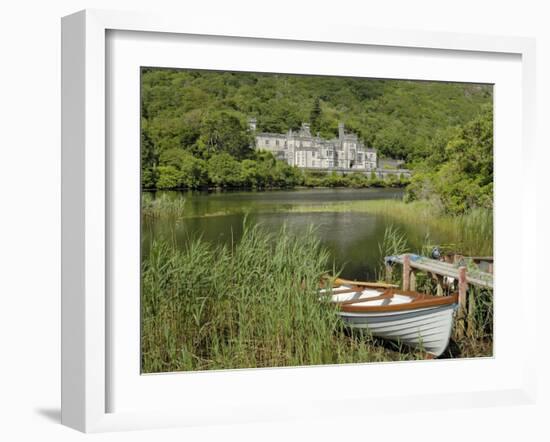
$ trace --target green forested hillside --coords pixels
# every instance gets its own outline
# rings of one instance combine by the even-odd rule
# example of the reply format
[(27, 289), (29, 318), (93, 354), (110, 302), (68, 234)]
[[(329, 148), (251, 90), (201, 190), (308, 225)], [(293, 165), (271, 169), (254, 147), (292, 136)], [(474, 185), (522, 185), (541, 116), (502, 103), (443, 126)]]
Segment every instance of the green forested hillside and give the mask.
[(415, 173), (411, 183), (407, 186), (406, 200), (429, 199), (436, 206), (452, 214), (463, 213), (472, 208), (481, 208), (492, 209), (493, 205), (493, 113), (491, 107), (483, 107), (482, 112), (472, 120), (463, 125), (454, 127), (438, 132), (438, 136), (428, 143), (429, 156), (422, 160), (417, 160), (414, 164)]
[[(462, 151), (476, 151), (476, 131), (468, 126), (472, 121), (487, 120), (485, 138), (490, 137), (490, 151), (484, 153), (492, 158), (492, 120), (488, 122), (492, 105), (492, 86), (486, 85), (417, 81), (364, 79), (356, 78), (222, 72), (143, 68), (141, 97), (142, 117), (142, 153), (143, 185), (150, 188), (199, 187), (206, 182), (224, 187), (243, 185), (257, 187), (280, 184), (295, 185), (304, 180), (297, 172), (267, 156), (260, 157), (251, 148), (253, 138), (246, 123), (250, 117), (256, 117), (259, 131), (285, 132), (290, 128), (297, 129), (305, 120), (311, 123), (313, 132), (327, 138), (336, 137), (338, 122), (344, 122), (348, 131), (354, 131), (370, 147), (375, 147), (381, 156), (404, 159), (410, 167), (425, 174), (416, 181), (416, 192), (411, 192), (411, 198), (418, 198), (425, 189), (445, 162), (456, 162)], [(492, 178), (492, 170), (475, 165), (465, 171), (455, 164), (454, 168), (463, 176), (471, 172), (483, 176), (473, 184), (485, 187)], [(460, 144), (460, 136), (468, 146), (449, 148), (448, 143)]]
[[(297, 129), (303, 121), (311, 121), (313, 130), (325, 137), (336, 136), (338, 122), (343, 121), (349, 129), (356, 132), (368, 145), (378, 148), (382, 154), (392, 157), (410, 159), (428, 154), (427, 147), (436, 130), (466, 123), (476, 117), (482, 105), (492, 103), (492, 90), (490, 86), (454, 83), (361, 79), (355, 78), (306, 76), (157, 69), (144, 69), (142, 73), (142, 114), (144, 121), (144, 132), (159, 150), (175, 146), (193, 149), (205, 142), (205, 132), (221, 120), (229, 120), (229, 116), (237, 118), (244, 127), (248, 118), (256, 116), (260, 131), (285, 132), (290, 128)], [(225, 119), (221, 115), (222, 111), (230, 114)], [(317, 105), (321, 112), (314, 113)]]

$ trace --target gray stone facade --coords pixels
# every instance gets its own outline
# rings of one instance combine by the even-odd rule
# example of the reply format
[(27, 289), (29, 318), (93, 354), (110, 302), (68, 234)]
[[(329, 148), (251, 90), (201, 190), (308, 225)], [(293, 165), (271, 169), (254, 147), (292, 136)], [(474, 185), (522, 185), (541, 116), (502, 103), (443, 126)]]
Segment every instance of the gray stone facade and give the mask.
[(286, 161), (289, 165), (301, 168), (329, 170), (373, 172), (377, 169), (377, 153), (375, 149), (367, 148), (358, 138), (356, 134), (345, 132), (343, 123), (339, 123), (339, 133), (338, 138), (328, 140), (321, 138), (318, 133), (315, 137), (311, 134), (309, 124), (303, 123), (299, 131), (290, 130), (285, 134), (256, 132), (256, 121), (253, 117), (249, 122), (250, 128), (255, 134), (255, 148), (272, 152), (276, 158)]

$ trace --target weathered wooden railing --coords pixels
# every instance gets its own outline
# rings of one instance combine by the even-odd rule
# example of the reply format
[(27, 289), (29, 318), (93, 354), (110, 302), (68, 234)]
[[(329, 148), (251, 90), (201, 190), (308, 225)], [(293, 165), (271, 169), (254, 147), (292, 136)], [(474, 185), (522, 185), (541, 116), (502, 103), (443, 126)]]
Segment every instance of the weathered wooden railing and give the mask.
[[(457, 319), (458, 328), (457, 333), (459, 337), (462, 337), (466, 331), (466, 321), (468, 325), (468, 334), (471, 335), (473, 331), (474, 302), (472, 289), (470, 292), (470, 299), (467, 300), (468, 284), (493, 289), (493, 277), (492, 273), (483, 272), (479, 270), (468, 270), (466, 266), (444, 262), (413, 254), (404, 254), (402, 255), (390, 256), (385, 258), (387, 279), (391, 279), (392, 267), (393, 264), (401, 264), (403, 267), (403, 290), (416, 290), (416, 278), (415, 271), (420, 271), (425, 272), (432, 276), (437, 282), (437, 295), (441, 296), (445, 293), (443, 289), (444, 283), (444, 277), (453, 278), (458, 281), (459, 307)], [(490, 261), (490, 269), (492, 272), (493, 267), (492, 258), (479, 258), (479, 260)]]

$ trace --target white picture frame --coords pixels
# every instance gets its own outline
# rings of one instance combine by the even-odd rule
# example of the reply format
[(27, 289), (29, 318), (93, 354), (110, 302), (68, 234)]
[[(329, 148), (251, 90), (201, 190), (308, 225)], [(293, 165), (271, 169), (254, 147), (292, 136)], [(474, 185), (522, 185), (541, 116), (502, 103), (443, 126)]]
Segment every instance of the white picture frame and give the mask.
[[(62, 25), (62, 376), (62, 424), (87, 432), (174, 426), (207, 425), (213, 421), (229, 423), (355, 414), (360, 400), (374, 397), (360, 388), (356, 396), (348, 397), (334, 393), (329, 398), (314, 397), (293, 407), (283, 406), (275, 397), (272, 404), (254, 402), (254, 391), (232, 400), (220, 399), (220, 407), (207, 414), (207, 404), (190, 408), (158, 407), (129, 409), (112, 407), (109, 397), (114, 388), (112, 372), (117, 347), (110, 344), (116, 320), (107, 291), (110, 286), (109, 245), (117, 231), (108, 227), (117, 198), (109, 184), (113, 168), (107, 146), (111, 136), (105, 124), (112, 116), (107, 105), (112, 77), (106, 74), (110, 56), (117, 52), (109, 52), (108, 33), (140, 32), (143, 37), (176, 39), (180, 36), (196, 36), (280, 43), (287, 46), (335, 45), (344, 49), (370, 47), (382, 52), (398, 48), (403, 51), (426, 50), (435, 58), (450, 54), (469, 54), (480, 60), (495, 54), (514, 57), (519, 63), (521, 82), (517, 92), (521, 111), (510, 116), (521, 115), (515, 126), (521, 148), (521, 171), (524, 177), (530, 177), (534, 159), (535, 45), (533, 39), (408, 31), (391, 32), (386, 30), (348, 28), (344, 26), (319, 27), (306, 25), (299, 28), (269, 23), (242, 25), (211, 23), (205, 18), (182, 19), (148, 14), (87, 10), (63, 18)], [(524, 278), (517, 308), (524, 313), (518, 320), (522, 327), (522, 342), (527, 342), (507, 379), (486, 389), (475, 385), (451, 392), (438, 393), (437, 386), (423, 395), (416, 390), (401, 394), (397, 391), (376, 391), (376, 404), (362, 404), (361, 414), (375, 408), (378, 412), (413, 407), (431, 410), (445, 408), (533, 403), (535, 396), (535, 368), (529, 360), (536, 342), (534, 322), (526, 319), (536, 300), (535, 281)], [(250, 390), (261, 389), (263, 385), (307, 379), (304, 370), (347, 375), (376, 370), (377, 365), (346, 366), (259, 370)], [(517, 217), (522, 242), (518, 246), (522, 276), (527, 274), (527, 256), (535, 256), (535, 192), (518, 189), (523, 207)], [(193, 383), (207, 388), (211, 384), (222, 390), (225, 383), (251, 382), (242, 369), (228, 372), (194, 373)], [(442, 370), (468, 373), (467, 361), (456, 360), (437, 365), (439, 361), (409, 365), (411, 369), (442, 380)], [(171, 387), (170, 377), (178, 374), (158, 375), (154, 389)], [(390, 364), (384, 370), (403, 370)], [(201, 394), (197, 389), (190, 396)]]

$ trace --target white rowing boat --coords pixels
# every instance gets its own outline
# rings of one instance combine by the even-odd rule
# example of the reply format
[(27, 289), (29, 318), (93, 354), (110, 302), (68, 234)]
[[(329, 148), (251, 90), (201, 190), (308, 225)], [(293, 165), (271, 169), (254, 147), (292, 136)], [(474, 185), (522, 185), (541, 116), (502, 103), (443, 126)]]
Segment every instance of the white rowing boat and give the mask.
[(458, 295), (444, 296), (434, 296), (408, 291), (399, 290), (393, 287), (387, 288), (380, 284), (360, 283), (349, 281), (336, 280), (334, 287), (322, 289), (321, 293), (330, 295), (332, 301), (339, 304), (340, 309), (339, 314), (348, 326), (354, 328), (367, 328), (373, 336), (398, 341), (407, 345), (421, 348), (428, 353), (436, 357), (441, 355), (448, 345), (452, 329), (453, 314), (458, 304)]

